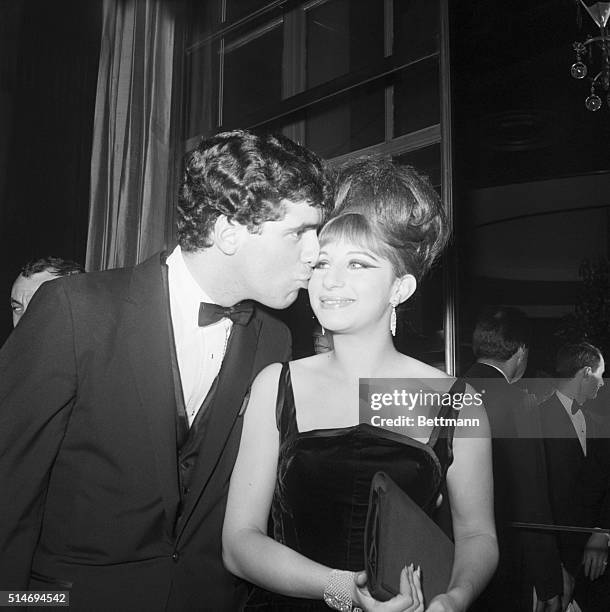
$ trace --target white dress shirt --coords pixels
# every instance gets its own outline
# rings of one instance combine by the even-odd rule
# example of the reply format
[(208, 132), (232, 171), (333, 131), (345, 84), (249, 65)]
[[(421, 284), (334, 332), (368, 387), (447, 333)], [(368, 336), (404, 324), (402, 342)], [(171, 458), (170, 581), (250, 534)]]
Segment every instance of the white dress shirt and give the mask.
[(167, 259), (170, 306), (176, 352), (184, 400), (189, 426), (192, 424), (221, 367), (233, 322), (229, 318), (224, 318), (214, 324), (199, 328), (198, 321), (200, 302), (213, 302), (195, 280), (187, 268), (179, 245), (177, 246)]
[(573, 415), (571, 409), (573, 401), (576, 401), (557, 390), (556, 394), (559, 400), (565, 408), (566, 412), (571, 420), (585, 456), (586, 456), (586, 421), (581, 408)]

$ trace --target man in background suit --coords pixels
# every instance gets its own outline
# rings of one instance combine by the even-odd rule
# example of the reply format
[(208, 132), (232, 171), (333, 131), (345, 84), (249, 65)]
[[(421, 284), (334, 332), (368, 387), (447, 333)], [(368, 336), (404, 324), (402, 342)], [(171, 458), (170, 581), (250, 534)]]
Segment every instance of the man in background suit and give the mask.
[[(587, 400), (594, 399), (603, 383), (604, 359), (598, 348), (586, 342), (564, 345), (558, 352), (556, 366), (558, 378), (556, 392), (539, 406), (548, 475), (548, 492), (555, 524), (580, 527), (599, 527), (610, 528), (610, 515), (607, 503), (607, 480), (595, 447), (593, 424), (581, 408)], [(608, 556), (608, 537), (604, 534), (585, 534), (570, 532), (559, 532), (555, 538), (560, 551), (560, 562), (569, 575), (569, 589), (565, 596), (569, 601), (576, 582), (576, 600), (583, 610), (607, 610), (610, 601), (607, 597), (607, 579), (605, 575)]]
[(84, 266), (76, 262), (53, 256), (49, 256), (28, 262), (23, 266), (13, 284), (11, 290), (10, 302), (14, 328), (25, 312), (32, 297), (43, 283), (62, 277), (85, 272)]
[(224, 569), (221, 557), (221, 531), (230, 475), (237, 453), (249, 385), (258, 372), (270, 363), (290, 358), (290, 336), (286, 327), (247, 299), (280, 309), (289, 306), (307, 284), (318, 255), (317, 231), (330, 192), (319, 158), (286, 138), (236, 131), (215, 135), (186, 156), (178, 213), (178, 245), (169, 256), (161, 253), (134, 267), (59, 279), (40, 288), (22, 320), (0, 352), (0, 589), (69, 590), (72, 611), (231, 611), (239, 609), (246, 587)]
[(559, 611), (562, 588), (562, 575), (553, 562), (558, 559), (558, 551), (542, 544), (546, 539), (552, 543), (552, 535), (518, 531), (509, 524), (514, 521), (545, 523), (550, 521), (551, 515), (545, 488), (544, 454), (541, 444), (533, 435), (536, 424), (531, 421), (532, 416), (525, 406), (525, 393), (513, 384), (523, 376), (527, 366), (530, 326), (526, 316), (519, 309), (506, 307), (492, 307), (485, 310), (478, 318), (473, 335), (473, 351), (477, 361), (467, 372), (466, 376), (478, 391), (484, 392), (484, 403), (489, 420), (492, 436), (495, 516), (500, 556), (498, 568), (492, 580), (474, 608), (482, 612), (488, 610), (513, 612), (530, 611), (532, 607), (532, 586), (536, 589), (539, 599), (548, 610)]

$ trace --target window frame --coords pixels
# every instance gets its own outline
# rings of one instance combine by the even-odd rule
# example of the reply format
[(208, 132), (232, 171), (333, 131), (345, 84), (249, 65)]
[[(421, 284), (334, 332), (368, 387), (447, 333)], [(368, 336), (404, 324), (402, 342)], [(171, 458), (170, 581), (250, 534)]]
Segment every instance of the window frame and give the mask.
[[(306, 12), (331, 0), (274, 0), (252, 13), (232, 22), (226, 20), (226, 0), (220, 0), (220, 24), (217, 30), (185, 47), (185, 56), (205, 45), (210, 45), (210, 53), (215, 54), (214, 44), (218, 45), (217, 77), (218, 81), (216, 131), (222, 130), (224, 57), (227, 52), (225, 42), (226, 36), (232, 36), (229, 51), (252, 40), (269, 30), (267, 24), (281, 22), (284, 32), (282, 83), (282, 100), (245, 116), (243, 125), (250, 129), (291, 115), (331, 99), (353, 89), (398, 73), (419, 62), (435, 57), (439, 58), (439, 76), (440, 114), (439, 122), (413, 132), (394, 137), (394, 112), (393, 85), (385, 87), (385, 141), (326, 160), (331, 166), (338, 165), (352, 158), (367, 154), (381, 154), (398, 155), (437, 144), (441, 147), (441, 196), (452, 230), (454, 226), (451, 99), (450, 92), (449, 36), (448, 0), (439, 0), (439, 50), (408, 61), (400, 61), (392, 56), (394, 27), (394, 0), (384, 0), (384, 59), (306, 90), (306, 32)], [(444, 333), (445, 339), (445, 370), (452, 376), (458, 371), (458, 309), (457, 262), (454, 241), (451, 242), (443, 258)], [(305, 142), (305, 120), (295, 120), (284, 128), (285, 135), (299, 142)], [(181, 139), (183, 152), (190, 150), (208, 133)], [(282, 15), (273, 17), (273, 11), (282, 10)]]

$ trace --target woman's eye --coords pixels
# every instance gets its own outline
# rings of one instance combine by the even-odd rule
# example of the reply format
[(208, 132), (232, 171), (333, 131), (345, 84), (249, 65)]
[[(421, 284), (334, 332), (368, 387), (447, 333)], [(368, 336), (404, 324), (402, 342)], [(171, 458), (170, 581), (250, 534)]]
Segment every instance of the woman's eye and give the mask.
[(324, 269), (328, 267), (328, 262), (325, 260), (319, 260), (315, 266), (314, 265), (314, 269)]
[(351, 269), (363, 269), (371, 267), (366, 263), (361, 261), (351, 260), (348, 265)]

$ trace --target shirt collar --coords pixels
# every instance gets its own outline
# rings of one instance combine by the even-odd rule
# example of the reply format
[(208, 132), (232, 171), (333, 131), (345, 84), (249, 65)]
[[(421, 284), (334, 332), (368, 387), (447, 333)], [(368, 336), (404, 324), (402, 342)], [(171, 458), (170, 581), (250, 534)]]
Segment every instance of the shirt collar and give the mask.
[(560, 391), (556, 390), (557, 397), (564, 407), (568, 413), (572, 418), (572, 413), (571, 411), (572, 405), (575, 400), (567, 396)]
[(213, 302), (209, 296), (199, 285), (188, 269), (179, 244), (167, 258), (169, 286), (172, 305), (190, 320), (194, 321), (197, 325), (198, 318), (199, 306), (201, 302)]

